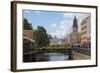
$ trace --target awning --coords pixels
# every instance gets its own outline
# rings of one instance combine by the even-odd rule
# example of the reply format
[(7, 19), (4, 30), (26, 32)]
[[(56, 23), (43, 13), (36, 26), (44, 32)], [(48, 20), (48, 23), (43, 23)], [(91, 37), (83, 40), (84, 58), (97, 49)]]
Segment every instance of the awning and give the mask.
[(25, 36), (23, 38), (28, 40), (34, 43), (36, 41)]

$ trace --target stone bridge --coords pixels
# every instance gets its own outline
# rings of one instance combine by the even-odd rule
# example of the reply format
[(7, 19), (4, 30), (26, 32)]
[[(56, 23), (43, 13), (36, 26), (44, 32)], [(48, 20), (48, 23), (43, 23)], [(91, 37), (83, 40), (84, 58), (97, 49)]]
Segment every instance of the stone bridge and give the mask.
[(54, 52), (58, 53), (56, 52), (61, 53), (68, 55), (69, 56), (69, 60), (73, 60), (73, 52), (72, 54), (73, 50), (72, 48), (62, 47), (41, 47), (43, 48), (38, 48), (33, 51), (27, 52), (29, 53), (24, 53), (23, 57), (24, 56), (29, 56), (30, 58), (29, 57), (30, 61), (31, 61), (31, 57), (33, 57), (37, 54), (43, 53)]
[(39, 53), (44, 52), (44, 53), (47, 52), (57, 52), (61, 53), (68, 54), (73, 50), (72, 48), (64, 47), (44, 47), (40, 48), (34, 50), (38, 52), (38, 53), (41, 52)]

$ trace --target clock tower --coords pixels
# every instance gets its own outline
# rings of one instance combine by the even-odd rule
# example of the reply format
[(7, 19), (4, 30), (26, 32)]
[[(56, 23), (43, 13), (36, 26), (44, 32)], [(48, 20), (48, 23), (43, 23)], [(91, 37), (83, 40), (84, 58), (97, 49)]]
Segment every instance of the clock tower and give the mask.
[(78, 28), (77, 19), (75, 15), (73, 21), (73, 27), (72, 25), (73, 30), (73, 34), (72, 38), (73, 36), (73, 42), (72, 40), (73, 45), (76, 45), (78, 42)]

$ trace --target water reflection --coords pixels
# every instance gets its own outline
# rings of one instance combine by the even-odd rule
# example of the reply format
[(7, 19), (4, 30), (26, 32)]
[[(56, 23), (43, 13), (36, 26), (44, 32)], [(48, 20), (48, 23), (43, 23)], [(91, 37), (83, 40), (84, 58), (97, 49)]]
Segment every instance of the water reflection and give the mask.
[(69, 56), (68, 55), (64, 53), (54, 52), (48, 52), (42, 53), (44, 52), (40, 53), (36, 53), (28, 55), (24, 55), (24, 62), (37, 62), (50, 61), (64, 61), (69, 59)]
[(68, 55), (66, 55), (62, 53), (57, 53), (51, 52), (49, 53), (45, 53), (37, 54), (36, 57), (36, 61), (61, 61), (68, 60)]
[(60, 53), (45, 53), (46, 56), (48, 56), (49, 61), (61, 61), (68, 60), (68, 55), (67, 55)]

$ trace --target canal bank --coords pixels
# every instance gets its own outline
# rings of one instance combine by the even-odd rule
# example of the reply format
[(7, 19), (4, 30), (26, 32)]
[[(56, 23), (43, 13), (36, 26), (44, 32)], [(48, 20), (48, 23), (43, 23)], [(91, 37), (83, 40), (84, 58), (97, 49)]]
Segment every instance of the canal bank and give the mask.
[(81, 53), (75, 52), (73, 54), (73, 59), (76, 60), (84, 60), (91, 59), (91, 56), (86, 55)]

